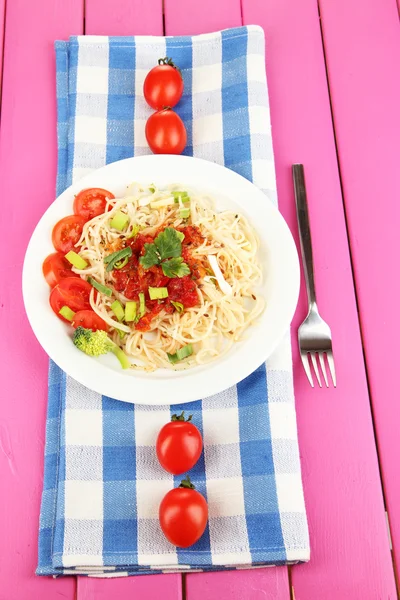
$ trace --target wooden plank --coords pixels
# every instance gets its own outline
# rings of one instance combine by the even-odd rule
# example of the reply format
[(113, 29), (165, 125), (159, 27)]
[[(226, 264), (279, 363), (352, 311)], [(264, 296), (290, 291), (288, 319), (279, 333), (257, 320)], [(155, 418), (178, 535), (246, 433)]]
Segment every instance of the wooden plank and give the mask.
[(7, 3), (7, 7), (0, 142), (0, 200), (7, 223), (6, 228), (4, 219), (0, 247), (1, 255), (7, 259), (1, 262), (0, 271), (3, 284), (0, 290), (0, 326), (2, 334), (0, 373), (2, 385), (2, 401), (0, 411), (0, 478), (2, 492), (0, 496), (0, 596), (9, 600), (25, 600), (30, 597), (51, 600), (57, 597), (73, 600), (75, 592), (75, 578), (53, 579), (36, 577), (39, 506), (42, 488), (43, 458), (47, 393), (47, 379), (48, 359), (37, 343), (28, 324), (23, 307), (21, 289), (21, 272), (25, 249), (34, 226), (41, 215), (54, 198), (56, 167), (56, 118), (54, 40), (83, 30), (83, 4), (81, 0), (55, 3), (51, 0), (41, 0), (40, 9), (29, 0), (14, 0)]
[(287, 567), (272, 567), (259, 569), (222, 572), (192, 574), (186, 576), (186, 600), (283, 600), (289, 600), (290, 596)]
[[(86, 34), (121, 35), (163, 35), (162, 4), (161, 0), (118, 0), (111, 3), (107, 0), (86, 0)], [(168, 575), (140, 576), (109, 580), (78, 577), (77, 600), (107, 600), (114, 597), (120, 600), (132, 600), (132, 598), (146, 598), (146, 600), (156, 600), (161, 597), (165, 600), (180, 600), (182, 596), (181, 576), (177, 574)]]
[(5, 21), (6, 5), (5, 0), (0, 0), (0, 99), (1, 97), (2, 80), (3, 64), (3, 51), (4, 39)]
[[(297, 230), (291, 176), (291, 163), (299, 162), (305, 163), (314, 251), (317, 291), (321, 312), (332, 328), (338, 380), (338, 389), (310, 389), (299, 361), (296, 338), (297, 328), (306, 313), (306, 299), (303, 287), (293, 327), (294, 369), (299, 432), (306, 502), (311, 534), (311, 563), (293, 568), (292, 578), (296, 600), (340, 600), (397, 598), (388, 540), (360, 335), (342, 201), (319, 21), (317, 0), (304, 0), (294, 3), (289, 0), (268, 0), (262, 4), (256, 0), (243, 0), (244, 23), (257, 23), (263, 26), (266, 36), (267, 64), (280, 207), (296, 238)], [(357, 44), (357, 24), (355, 20), (348, 28), (349, 43)], [(338, 29), (337, 44), (341, 43), (341, 28), (347, 20), (343, 13), (337, 17)], [(330, 3), (332, 13), (336, 12), (337, 2)], [(344, 51), (338, 71), (347, 59)]]
[(127, 35), (163, 35), (163, 23), (162, 0), (114, 0), (111, 2), (108, 0), (87, 0), (85, 8), (85, 21), (86, 25), (85, 30), (87, 34), (96, 35), (114, 35), (118, 36)]
[[(252, 571), (243, 570), (224, 572), (193, 574), (186, 576), (186, 596), (188, 600), (200, 600), (205, 597), (209, 600), (244, 600), (248, 599), (255, 600), (259, 598), (264, 600), (289, 600), (289, 594), (288, 569), (284, 567), (278, 569), (274, 568), (256, 569)], [(218, 2), (211, 0), (204, 0), (200, 3), (193, 3), (188, 11), (184, 0), (165, 0), (165, 35), (180, 35), (204, 33), (242, 25), (240, 0), (222, 0)]]
[(400, 254), (399, 226), (400, 222), (400, 181), (398, 175), (398, 158), (400, 151), (400, 80), (395, 65), (400, 64), (400, 33), (397, 6), (392, 0), (371, 0), (365, 3), (354, 0), (320, 0), (322, 23), (340, 165), (366, 360), (383, 481), (397, 570), (400, 574), (400, 483), (398, 461), (400, 453), (400, 414), (398, 406), (398, 370), (397, 345), (400, 338), (400, 322), (396, 317), (400, 303), (400, 279), (394, 276), (396, 261)]

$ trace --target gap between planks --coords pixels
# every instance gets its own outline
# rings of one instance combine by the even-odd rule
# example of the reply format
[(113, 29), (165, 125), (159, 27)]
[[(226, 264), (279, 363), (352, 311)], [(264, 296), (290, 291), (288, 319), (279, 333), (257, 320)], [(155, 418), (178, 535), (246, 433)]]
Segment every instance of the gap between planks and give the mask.
[[(362, 345), (362, 352), (370, 407), (375, 445), (378, 463), (380, 481), (388, 531), (388, 542), (390, 549), (395, 579), (397, 584), (399, 599), (400, 597), (400, 590), (398, 584), (398, 576), (395, 564), (391, 539), (389, 515), (388, 516), (384, 484), (377, 436), (371, 390), (367, 365), (363, 332), (360, 314), (359, 299), (355, 282), (355, 269), (352, 250), (346, 206), (341, 167), (336, 130), (329, 75), (328, 63), (324, 37), (323, 22), (322, 14), (320, 8), (320, 0), (316, 0), (317, 4), (324, 61), (332, 121), (332, 125), (335, 147), (342, 201), (350, 259), (353, 282), (354, 293), (357, 310), (359, 317), (359, 328)], [(400, 19), (400, 5), (396, 2), (399, 12)]]

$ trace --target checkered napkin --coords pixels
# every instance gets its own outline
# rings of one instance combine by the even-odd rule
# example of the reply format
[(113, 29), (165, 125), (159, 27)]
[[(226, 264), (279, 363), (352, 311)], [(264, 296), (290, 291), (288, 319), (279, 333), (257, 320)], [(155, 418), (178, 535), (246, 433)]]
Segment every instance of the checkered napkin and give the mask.
[[(290, 344), (288, 337), (269, 361), (241, 383), (220, 394), (182, 406), (160, 407), (125, 404), (92, 392), (65, 375), (54, 363), (50, 368), (44, 487), (40, 523), (38, 575), (83, 574), (110, 576), (155, 572), (223, 569), (288, 563), (309, 560), (309, 544), (300, 470), (292, 380)], [(223, 164), (255, 182), (272, 201), (276, 201), (275, 180), (264, 57), (264, 38), (262, 29), (252, 26), (192, 37), (72, 37), (69, 42), (56, 42), (58, 119), (58, 193), (89, 172), (112, 161), (149, 153), (144, 134), (145, 122), (151, 111), (143, 99), (142, 86), (146, 74), (159, 57), (170, 56), (181, 67), (185, 86), (184, 95), (176, 109), (186, 124), (189, 138), (185, 153)], [(158, 507), (163, 495), (181, 481), (160, 469), (155, 453), (155, 440), (160, 427), (170, 420), (171, 414), (184, 410), (192, 416), (204, 439), (204, 452), (190, 475), (198, 490), (208, 499), (209, 521), (203, 537), (189, 549), (174, 548), (163, 536), (158, 521)]]

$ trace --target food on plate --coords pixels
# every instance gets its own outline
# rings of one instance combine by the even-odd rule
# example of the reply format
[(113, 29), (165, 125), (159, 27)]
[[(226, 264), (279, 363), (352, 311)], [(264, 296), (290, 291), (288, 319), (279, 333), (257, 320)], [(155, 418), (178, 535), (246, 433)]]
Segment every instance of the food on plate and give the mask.
[(153, 153), (158, 154), (181, 154), (186, 146), (187, 138), (185, 125), (179, 115), (169, 108), (167, 108), (152, 114), (148, 119), (146, 123), (145, 130), (146, 139), (149, 146)]
[(145, 99), (148, 104), (157, 111), (168, 107), (173, 108), (179, 101), (183, 93), (184, 85), (180, 70), (175, 66), (171, 58), (166, 57), (158, 60), (158, 65), (150, 70), (145, 79), (143, 89)]
[(208, 516), (208, 508), (207, 503), (203, 495), (196, 491), (188, 476), (181, 483), (179, 487), (171, 490), (166, 494), (161, 502), (159, 509), (159, 519), (161, 528), (165, 536), (173, 545), (184, 548), (192, 545), (200, 539), (204, 532), (207, 524)]
[(114, 196), (108, 191), (101, 188), (92, 188), (83, 190), (78, 194), (76, 195), (73, 206), (74, 214), (83, 216), (87, 221), (105, 212), (106, 210), (106, 204), (107, 198), (114, 198)]
[[(262, 268), (257, 259), (258, 241), (256, 234), (244, 216), (232, 210), (217, 212), (211, 198), (173, 185), (159, 190), (153, 183), (147, 187), (134, 183), (127, 188), (125, 197), (117, 197), (105, 190), (86, 190), (75, 196), (89, 200), (78, 204), (83, 213), (61, 219), (52, 230), (57, 251), (44, 260), (43, 271), (50, 288), (50, 304), (56, 316), (73, 327), (103, 331), (129, 358), (133, 369), (152, 371), (161, 368), (180, 370), (207, 363), (221, 356), (240, 340), (248, 327), (257, 319), (264, 309), (264, 301), (258, 290), (262, 280)], [(105, 198), (104, 211), (90, 219), (91, 210), (96, 210), (98, 197)], [(81, 219), (76, 226), (69, 226), (73, 219)], [(64, 251), (59, 250), (59, 232)]]
[(130, 364), (129, 360), (121, 349), (108, 337), (106, 332), (100, 329), (93, 331), (78, 325), (73, 337), (73, 342), (78, 349), (87, 354), (94, 357), (111, 352), (117, 357), (123, 369), (129, 368)]
[(158, 435), (156, 445), (156, 451), (158, 459), (162, 467), (171, 474), (179, 475), (188, 471), (196, 464), (200, 457), (202, 450), (202, 438), (199, 430), (191, 421), (192, 415), (185, 421), (184, 411), (179, 415), (174, 414), (170, 422), (163, 426)]

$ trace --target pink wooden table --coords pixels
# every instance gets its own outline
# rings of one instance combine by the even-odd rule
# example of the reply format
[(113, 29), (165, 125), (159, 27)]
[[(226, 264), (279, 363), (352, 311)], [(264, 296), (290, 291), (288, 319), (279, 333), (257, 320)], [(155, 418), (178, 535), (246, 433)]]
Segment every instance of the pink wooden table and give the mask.
[[(6, 0), (0, 0), (0, 45), (2, 86), (0, 136), (0, 200), (2, 207), (0, 317), (1, 334), (0, 457), (0, 600), (101, 600), (178, 599), (201, 600), (391, 600), (396, 598), (395, 571), (400, 569), (400, 420), (396, 342), (400, 339), (398, 258), (400, 253), (400, 180), (397, 174), (400, 145), (400, 26), (396, 0), (163, 0)], [(34, 338), (23, 311), (20, 279), (25, 247), (34, 224), (53, 199), (56, 167), (54, 40), (74, 34), (192, 34), (252, 23), (260, 24), (266, 33), (268, 74), (280, 207), (297, 239), (290, 164), (302, 161), (306, 167), (320, 309), (333, 331), (338, 380), (337, 390), (310, 390), (302, 370), (293, 334), (295, 382), (302, 466), (313, 557), (308, 565), (208, 574), (146, 576), (104, 581), (87, 578), (35, 578), (39, 505), (41, 492), (47, 383), (47, 358)], [(303, 288), (294, 322), (294, 332), (305, 314), (306, 300)], [(393, 551), (389, 541), (386, 512), (390, 523)]]

